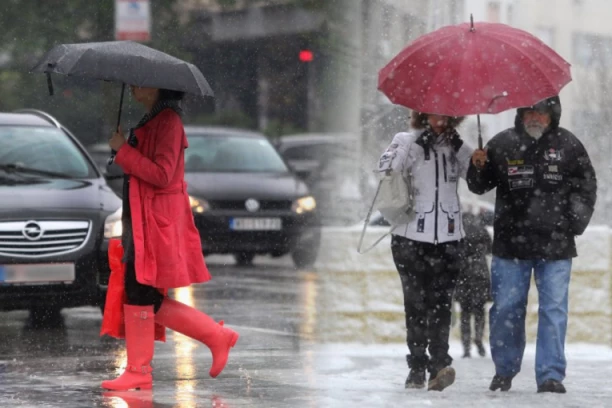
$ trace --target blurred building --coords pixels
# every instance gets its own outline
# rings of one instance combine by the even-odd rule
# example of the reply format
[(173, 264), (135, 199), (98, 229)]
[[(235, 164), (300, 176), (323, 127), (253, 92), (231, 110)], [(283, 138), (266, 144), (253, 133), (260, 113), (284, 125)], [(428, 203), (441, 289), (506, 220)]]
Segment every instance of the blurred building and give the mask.
[[(321, 78), (326, 69), (326, 58), (322, 47), (328, 35), (325, 13), (318, 7), (304, 8), (287, 1), (236, 2), (235, 8), (217, 8), (214, 1), (192, 0), (190, 14), (192, 31), (185, 40), (185, 46), (194, 56), (194, 63), (202, 69), (215, 92), (214, 115), (217, 119), (224, 118), (232, 125), (254, 127), (273, 135), (319, 129), (324, 111), (318, 94), (321, 88)], [(201, 107), (202, 113), (211, 112), (210, 107)]]
[(371, 202), (365, 202), (373, 197), (377, 182), (372, 170), (381, 152), (390, 142), (394, 134), (407, 129), (409, 121), (409, 109), (394, 105), (378, 89), (378, 71), (410, 42), (427, 31), (429, 20), (429, 0), (358, 0), (362, 3), (359, 57), (361, 61), (361, 98), (349, 101), (346, 110), (359, 112), (362, 141), (360, 163), (364, 171), (360, 186), (364, 199), (364, 214)]

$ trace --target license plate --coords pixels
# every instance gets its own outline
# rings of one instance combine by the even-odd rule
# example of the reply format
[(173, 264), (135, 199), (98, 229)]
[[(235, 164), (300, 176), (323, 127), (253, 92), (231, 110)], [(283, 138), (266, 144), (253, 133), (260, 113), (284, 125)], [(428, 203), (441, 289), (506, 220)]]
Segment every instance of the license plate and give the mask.
[(0, 265), (0, 284), (37, 284), (60, 283), (72, 283), (75, 279), (75, 267), (73, 263), (63, 263), (59, 264), (28, 264)]
[(282, 226), (281, 218), (231, 218), (230, 221), (230, 229), (238, 231), (262, 231), (277, 230), (281, 230)]

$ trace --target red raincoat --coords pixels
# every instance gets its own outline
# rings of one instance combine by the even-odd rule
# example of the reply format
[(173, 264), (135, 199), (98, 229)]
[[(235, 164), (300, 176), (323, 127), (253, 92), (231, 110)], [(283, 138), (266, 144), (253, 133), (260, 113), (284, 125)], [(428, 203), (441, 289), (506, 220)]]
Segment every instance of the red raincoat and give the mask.
[(137, 281), (142, 284), (164, 289), (183, 287), (210, 280), (210, 276), (203, 256), (200, 237), (195, 225), (184, 178), (184, 150), (188, 145), (180, 115), (170, 109), (166, 109), (157, 115), (142, 127), (135, 130), (135, 135), (138, 141), (136, 149), (125, 142), (116, 154), (115, 161), (125, 172), (131, 176), (129, 194), (135, 252), (135, 268)]

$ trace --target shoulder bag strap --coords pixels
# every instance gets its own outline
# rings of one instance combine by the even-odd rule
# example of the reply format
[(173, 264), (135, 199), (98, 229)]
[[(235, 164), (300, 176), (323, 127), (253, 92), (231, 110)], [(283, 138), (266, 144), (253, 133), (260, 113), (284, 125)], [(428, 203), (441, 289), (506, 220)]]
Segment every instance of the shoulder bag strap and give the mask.
[(363, 241), (367, 227), (371, 217), (372, 212), (378, 196), (382, 184), (382, 180), (380, 180), (373, 200), (369, 210), (367, 214), (361, 234), (357, 250), (358, 253), (363, 254), (367, 253), (372, 249), (379, 243), (393, 232), (397, 227), (397, 226), (391, 228), (389, 232), (386, 233), (375, 241), (372, 245), (364, 250), (362, 250)]

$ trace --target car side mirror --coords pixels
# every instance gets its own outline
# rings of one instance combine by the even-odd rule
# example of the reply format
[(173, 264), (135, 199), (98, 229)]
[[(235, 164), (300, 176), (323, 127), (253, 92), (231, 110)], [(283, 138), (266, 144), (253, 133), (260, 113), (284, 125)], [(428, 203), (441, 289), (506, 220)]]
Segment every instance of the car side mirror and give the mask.
[(303, 166), (296, 166), (294, 162), (293, 164), (291, 161), (286, 161), (287, 164), (290, 170), (299, 178), (303, 181), (305, 181), (309, 179), (309, 178), (312, 174), (312, 169), (301, 167)]
[(297, 175), (301, 180), (305, 181), (309, 179), (312, 173), (312, 171), (308, 170), (295, 170), (294, 168), (294, 170)]

